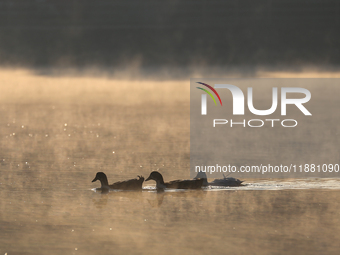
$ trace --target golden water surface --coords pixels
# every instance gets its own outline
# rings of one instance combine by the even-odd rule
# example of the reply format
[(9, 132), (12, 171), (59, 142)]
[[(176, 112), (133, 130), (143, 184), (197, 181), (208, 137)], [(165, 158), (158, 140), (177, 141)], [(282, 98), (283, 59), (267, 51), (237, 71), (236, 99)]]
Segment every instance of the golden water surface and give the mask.
[(144, 183), (145, 190), (138, 192), (113, 192), (102, 194), (92, 190), (101, 184), (91, 182), (98, 170), (107, 173), (110, 183), (142, 175), (147, 177), (150, 171), (159, 170), (167, 180), (188, 178), (190, 158), (189, 143), (189, 81), (128, 81), (92, 76), (43, 76), (20, 70), (0, 70), (0, 121), (0, 254), (216, 254), (339, 254), (340, 212), (340, 183), (338, 179), (314, 180), (245, 180), (246, 186), (240, 188), (210, 189), (195, 191), (177, 191), (158, 193), (152, 190), (153, 181)]

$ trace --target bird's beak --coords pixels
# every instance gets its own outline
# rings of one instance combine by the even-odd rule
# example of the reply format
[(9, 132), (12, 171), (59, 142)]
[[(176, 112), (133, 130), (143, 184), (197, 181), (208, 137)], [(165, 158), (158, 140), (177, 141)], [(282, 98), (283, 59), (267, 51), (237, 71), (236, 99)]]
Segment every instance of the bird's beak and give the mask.
[(150, 175), (145, 181), (152, 180)]
[(92, 181), (93, 182), (97, 181), (98, 180), (96, 176)]

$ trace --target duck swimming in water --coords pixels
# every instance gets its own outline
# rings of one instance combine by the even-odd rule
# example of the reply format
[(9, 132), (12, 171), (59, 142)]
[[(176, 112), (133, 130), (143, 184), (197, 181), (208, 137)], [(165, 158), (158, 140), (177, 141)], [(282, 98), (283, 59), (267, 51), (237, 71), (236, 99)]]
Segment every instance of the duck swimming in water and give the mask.
[(231, 177), (225, 177), (225, 175), (223, 179), (215, 179), (214, 181), (210, 182), (207, 181), (207, 177), (205, 172), (199, 172), (195, 178), (193, 179), (203, 179), (203, 186), (223, 186), (227, 187), (234, 186), (242, 186), (242, 181), (238, 179)]
[(202, 187), (203, 183), (203, 179), (187, 180), (176, 180), (165, 183), (163, 177), (159, 172), (155, 171), (153, 171), (150, 175), (145, 181), (152, 180), (156, 181), (156, 189), (159, 190), (164, 190), (165, 188), (170, 189), (199, 189)]
[(111, 189), (124, 190), (142, 190), (142, 185), (144, 181), (144, 177), (140, 176), (138, 176), (138, 178), (122, 181), (117, 182), (110, 185), (108, 184), (108, 180), (106, 174), (102, 172), (97, 172), (95, 178), (91, 181), (94, 182), (98, 180), (101, 182), (101, 188), (98, 189), (101, 190), (107, 190)]

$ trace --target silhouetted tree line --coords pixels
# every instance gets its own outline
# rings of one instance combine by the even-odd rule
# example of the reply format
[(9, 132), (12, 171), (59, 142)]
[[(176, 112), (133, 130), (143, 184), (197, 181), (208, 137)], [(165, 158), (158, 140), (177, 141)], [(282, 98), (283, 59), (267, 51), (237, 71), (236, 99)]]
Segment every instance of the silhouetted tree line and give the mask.
[(167, 0), (163, 1), (149, 0), (123, 0), (119, 1), (99, 0), (4, 0), (0, 2), (0, 65), (20, 65), (37, 67), (52, 66), (73, 66), (80, 67), (96, 65), (105, 66), (127, 65), (137, 59), (143, 67), (172, 66), (183, 66), (195, 64), (217, 65), (273, 65), (318, 64), (339, 65), (340, 59), (339, 47), (340, 43), (340, 1), (334, 0), (225, 0), (213, 0), (209, 1), (197, 0)]

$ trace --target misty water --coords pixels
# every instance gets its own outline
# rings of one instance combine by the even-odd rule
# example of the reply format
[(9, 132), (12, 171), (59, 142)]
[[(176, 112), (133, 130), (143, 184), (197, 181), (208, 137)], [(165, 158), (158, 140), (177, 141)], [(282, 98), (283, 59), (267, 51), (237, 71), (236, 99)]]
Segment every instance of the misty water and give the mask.
[[(91, 182), (97, 171), (105, 172), (110, 182), (134, 178), (138, 175), (148, 176), (151, 171), (159, 170), (166, 180), (189, 178), (190, 153), (189, 98), (189, 81), (127, 81), (91, 76), (43, 76), (20, 70), (1, 70), (0, 123), (0, 254), (224, 254), (339, 254), (340, 214), (340, 179), (244, 179), (245, 186), (184, 191), (178, 190), (159, 193), (154, 191), (154, 181), (145, 182), (143, 192), (113, 192), (102, 194), (93, 190), (101, 184)], [(240, 152), (240, 158), (247, 157)]]

